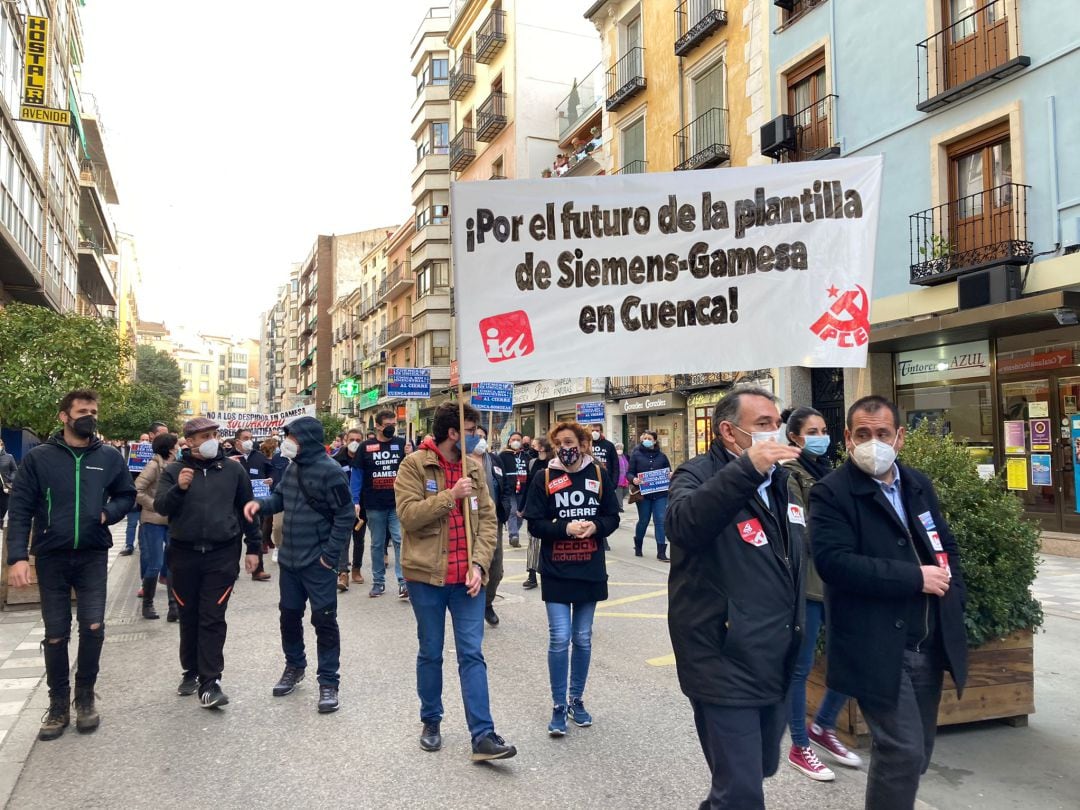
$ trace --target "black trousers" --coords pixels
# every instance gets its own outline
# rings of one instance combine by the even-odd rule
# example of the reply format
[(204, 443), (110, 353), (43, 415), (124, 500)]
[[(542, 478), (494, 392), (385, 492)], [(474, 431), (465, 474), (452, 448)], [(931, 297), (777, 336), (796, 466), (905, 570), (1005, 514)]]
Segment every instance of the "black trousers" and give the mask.
[(239, 571), (240, 544), (236, 543), (200, 550), (173, 542), (168, 550), (173, 592), (179, 608), (180, 640), (180, 662), (185, 675), (197, 675), (201, 688), (220, 679), (224, 665), (223, 650), (227, 634), (226, 611)]
[(943, 678), (943, 661), (940, 654), (905, 650), (898, 702), (893, 708), (858, 701), (872, 736), (872, 754), (869, 768), (865, 804), (866, 810), (911, 810), (914, 806), (921, 776), (929, 766), (934, 746)]
[(76, 689), (92, 689), (96, 682), (104, 637), (104, 624), (108, 570), (108, 553), (106, 549), (78, 550), (70, 549), (36, 557), (36, 567), (45, 632), (43, 643), (48, 686), (51, 697), (67, 697), (70, 689), (69, 640), (71, 632), (71, 598), (73, 591), (77, 600), (77, 619), (79, 627), (79, 644), (77, 658)]
[(775, 774), (779, 766), (781, 742), (787, 721), (787, 706), (785, 701), (761, 707), (730, 707), (706, 703), (691, 699), (700, 744), (712, 775), (711, 788), (707, 799), (699, 805), (699, 810), (765, 810), (763, 779)]
[(486, 606), (491, 607), (497, 594), (497, 590), (503, 578), (504, 572), (504, 565), (503, 565), (504, 553), (503, 538), (500, 534), (497, 539), (496, 547), (490, 565), (490, 569), (488, 573), (488, 583), (486, 587)]

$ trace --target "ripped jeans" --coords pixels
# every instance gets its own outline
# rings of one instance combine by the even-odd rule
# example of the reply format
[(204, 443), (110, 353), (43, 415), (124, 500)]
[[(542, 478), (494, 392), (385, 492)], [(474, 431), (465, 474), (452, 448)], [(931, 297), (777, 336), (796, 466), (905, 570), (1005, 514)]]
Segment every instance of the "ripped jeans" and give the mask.
[(71, 596), (74, 591), (77, 601), (77, 618), (79, 629), (79, 642), (75, 683), (76, 689), (93, 689), (97, 679), (104, 634), (104, 623), (108, 569), (108, 553), (106, 549), (79, 550), (70, 549), (41, 555), (35, 559), (45, 632), (43, 644), (48, 686), (50, 697), (68, 697), (70, 690), (70, 669), (68, 649), (71, 632)]

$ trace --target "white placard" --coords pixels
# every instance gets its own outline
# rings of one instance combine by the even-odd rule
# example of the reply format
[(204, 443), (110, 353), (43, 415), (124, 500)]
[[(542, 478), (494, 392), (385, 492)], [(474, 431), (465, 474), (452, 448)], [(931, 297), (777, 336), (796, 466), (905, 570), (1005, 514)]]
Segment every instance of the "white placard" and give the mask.
[(879, 156), (818, 162), (668, 173), (453, 184), (451, 193), (459, 363), (462, 380), (491, 381), (553, 378), (578, 368), (591, 374), (630, 375), (727, 371), (795, 365), (855, 367), (865, 366), (883, 159)]

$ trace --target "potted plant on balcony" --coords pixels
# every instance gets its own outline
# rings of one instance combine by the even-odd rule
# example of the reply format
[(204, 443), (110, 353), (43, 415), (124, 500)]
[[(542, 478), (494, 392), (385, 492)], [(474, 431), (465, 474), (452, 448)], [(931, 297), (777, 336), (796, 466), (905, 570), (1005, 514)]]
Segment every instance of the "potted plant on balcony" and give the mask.
[(951, 245), (948, 239), (939, 234), (931, 234), (919, 251), (926, 269), (926, 275), (939, 275), (948, 271), (951, 263)]
[[(951, 678), (947, 677), (938, 716), (938, 726), (994, 719), (1025, 726), (1029, 714), (1034, 713), (1033, 633), (1043, 622), (1042, 608), (1030, 591), (1037, 572), (1040, 532), (1036, 523), (1024, 517), (1021, 502), (1006, 489), (1001, 473), (983, 480), (967, 447), (933, 422), (924, 421), (906, 436), (901, 460), (929, 476), (939, 495), (942, 510), (958, 543), (968, 596), (965, 616), (969, 647), (969, 675), (963, 698), (958, 700)], [(838, 730), (851, 741), (868, 742), (868, 730), (854, 701), (849, 701), (838, 720)], [(820, 657), (808, 682), (808, 712), (815, 712), (824, 692), (824, 661)]]

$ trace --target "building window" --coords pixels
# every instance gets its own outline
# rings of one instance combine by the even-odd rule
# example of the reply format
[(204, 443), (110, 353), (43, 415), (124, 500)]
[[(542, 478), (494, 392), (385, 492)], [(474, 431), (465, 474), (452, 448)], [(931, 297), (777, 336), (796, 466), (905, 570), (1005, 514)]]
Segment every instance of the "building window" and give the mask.
[(830, 107), (826, 79), (825, 55), (822, 51), (786, 75), (787, 93), (787, 110), (793, 117), (798, 134), (798, 150), (800, 158), (813, 154), (832, 145), (830, 126)]
[(444, 155), (448, 154), (450, 138), (449, 129), (449, 122), (445, 121), (431, 123), (431, 146), (433, 154)]
[(419, 299), (425, 295), (437, 292), (445, 292), (449, 285), (449, 265), (444, 262), (427, 262), (416, 273), (416, 298)]
[(644, 164), (646, 160), (645, 127), (645, 120), (643, 116), (621, 130), (621, 161), (624, 167), (636, 164)]
[(949, 189), (950, 206), (948, 228), (951, 233), (950, 243), (954, 253), (963, 254), (1017, 238), (1012, 232), (1015, 219), (1012, 215), (1013, 197), (1010, 133), (1008, 122), (982, 131), (948, 147)]
[(185, 362), (183, 366), (184, 373), (188, 375), (192, 374), (193, 364), (189, 362)]
[(701, 455), (707, 453), (711, 447), (713, 438), (712, 427), (713, 406), (706, 406), (694, 408), (695, 447), (696, 455)]
[(199, 385), (199, 389), (201, 393), (209, 393), (209, 381), (201, 381)]
[(210, 364), (201, 364), (200, 372), (201, 376), (210, 376)]
[(431, 366), (448, 366), (450, 363), (450, 331), (436, 331), (431, 333)]

